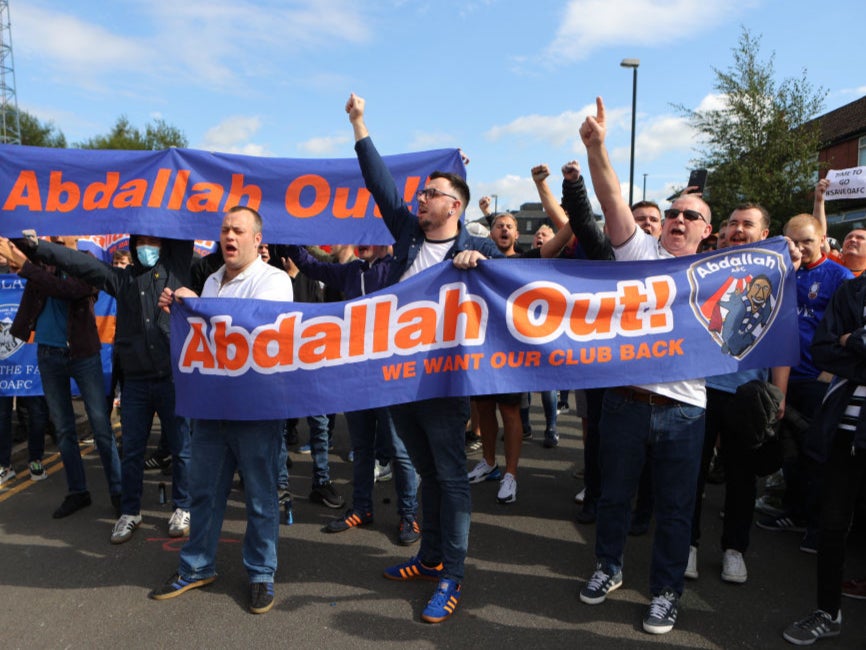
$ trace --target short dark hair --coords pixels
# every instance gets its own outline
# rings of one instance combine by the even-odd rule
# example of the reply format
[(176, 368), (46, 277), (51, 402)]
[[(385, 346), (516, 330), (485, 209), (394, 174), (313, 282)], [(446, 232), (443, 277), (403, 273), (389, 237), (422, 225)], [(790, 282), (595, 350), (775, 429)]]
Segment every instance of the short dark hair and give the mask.
[(248, 211), (254, 216), (254, 232), (261, 233), (263, 229), (263, 224), (261, 215), (254, 209), (250, 207), (241, 205), (236, 205), (226, 210), (226, 214), (231, 214), (243, 211)]
[(470, 191), (468, 186), (464, 179), (456, 174), (448, 172), (434, 171), (429, 176), (430, 179), (442, 178), (448, 181), (454, 189), (463, 203), (463, 209), (465, 210), (469, 203), (470, 199)]
[(768, 210), (759, 203), (750, 201), (746, 201), (737, 205), (732, 212), (736, 211), (753, 209), (759, 211), (762, 217), (762, 223), (764, 228), (770, 228), (771, 222), (770, 216)]
[(659, 215), (662, 216), (662, 212), (659, 206), (656, 202), (649, 200), (644, 200), (636, 202), (629, 208), (633, 211), (636, 209), (644, 207), (652, 208), (658, 211)]

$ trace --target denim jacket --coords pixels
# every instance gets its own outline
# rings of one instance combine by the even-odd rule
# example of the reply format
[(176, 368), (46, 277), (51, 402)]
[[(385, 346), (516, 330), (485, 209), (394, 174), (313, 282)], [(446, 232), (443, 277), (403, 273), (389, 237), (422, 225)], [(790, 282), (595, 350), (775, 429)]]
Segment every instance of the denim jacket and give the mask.
[[(411, 212), (402, 197), (390, 172), (368, 136), (356, 142), (355, 148), (366, 185), (379, 208), (385, 223), (395, 240), (394, 247), (394, 259), (385, 284), (389, 286), (396, 283), (415, 260), (425, 240), (425, 235), (418, 222), (417, 216)], [(445, 259), (451, 259), (458, 253), (464, 250), (477, 250), (489, 258), (504, 258), (491, 239), (475, 237), (468, 234), (461, 224), (454, 244), (447, 254)]]

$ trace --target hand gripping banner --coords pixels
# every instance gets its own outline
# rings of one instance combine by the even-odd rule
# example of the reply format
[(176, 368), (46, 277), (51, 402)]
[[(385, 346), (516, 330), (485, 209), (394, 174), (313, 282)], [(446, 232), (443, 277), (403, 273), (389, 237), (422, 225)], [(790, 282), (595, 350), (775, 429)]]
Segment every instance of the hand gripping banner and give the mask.
[(195, 418), (274, 419), (369, 408), (434, 397), (626, 385), (679, 380), (733, 372), (740, 369), (792, 365), (799, 359), (794, 277), (784, 238), (701, 255), (650, 262), (593, 262), (574, 260), (490, 260), (469, 271), (459, 271), (448, 261), (397, 285), (350, 302), (311, 304), (229, 299), (193, 299), (172, 307), (171, 339), (179, 414)]
[[(263, 215), (265, 243), (334, 244), (387, 244), (393, 242), (366, 187), (356, 158), (334, 159), (302, 159), (264, 158), (180, 149), (153, 152), (59, 149), (0, 144), (0, 236), (18, 237), (23, 229), (33, 228), (41, 235), (81, 235), (134, 233), (182, 239), (213, 239), (218, 235), (224, 210), (239, 204), (254, 208)], [(413, 203), (428, 174), (435, 170), (457, 173), (465, 178), (465, 167), (456, 148), (383, 157), (407, 203)]]

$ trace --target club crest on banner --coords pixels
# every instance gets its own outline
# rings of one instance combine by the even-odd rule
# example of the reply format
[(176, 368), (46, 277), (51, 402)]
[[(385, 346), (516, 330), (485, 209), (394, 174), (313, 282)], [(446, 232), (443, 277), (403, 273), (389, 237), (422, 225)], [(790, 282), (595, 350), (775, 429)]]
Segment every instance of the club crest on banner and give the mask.
[(763, 337), (779, 311), (786, 268), (782, 254), (762, 249), (737, 247), (701, 258), (690, 266), (687, 273), (691, 288), (690, 305), (694, 314), (724, 353), (738, 359), (744, 359)]
[(17, 351), (25, 342), (11, 335), (11, 327), (18, 308), (18, 304), (2, 304), (0, 307), (0, 359), (6, 359)]

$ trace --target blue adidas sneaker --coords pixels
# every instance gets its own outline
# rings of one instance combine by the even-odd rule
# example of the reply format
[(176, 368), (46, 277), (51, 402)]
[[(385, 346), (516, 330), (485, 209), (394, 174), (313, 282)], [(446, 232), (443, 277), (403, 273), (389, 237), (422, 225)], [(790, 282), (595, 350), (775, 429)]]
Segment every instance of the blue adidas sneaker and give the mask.
[(439, 583), (436, 593), (432, 597), (423, 611), (421, 617), (423, 621), (430, 623), (439, 623), (444, 621), (450, 617), (454, 612), (459, 602), (461, 594), (461, 585), (451, 579), (443, 578)]
[(169, 578), (164, 584), (150, 592), (149, 597), (156, 600), (163, 600), (173, 598), (182, 594), (189, 590), (207, 585), (212, 583), (216, 580), (216, 576), (212, 576), (205, 578), (188, 580), (176, 573)]
[(422, 563), (419, 558), (416, 556), (403, 563), (386, 568), (383, 574), (385, 578), (397, 581), (406, 581), (418, 579), (434, 581), (439, 580), (444, 566), (441, 562), (437, 565), (433, 566), (428, 566)]

